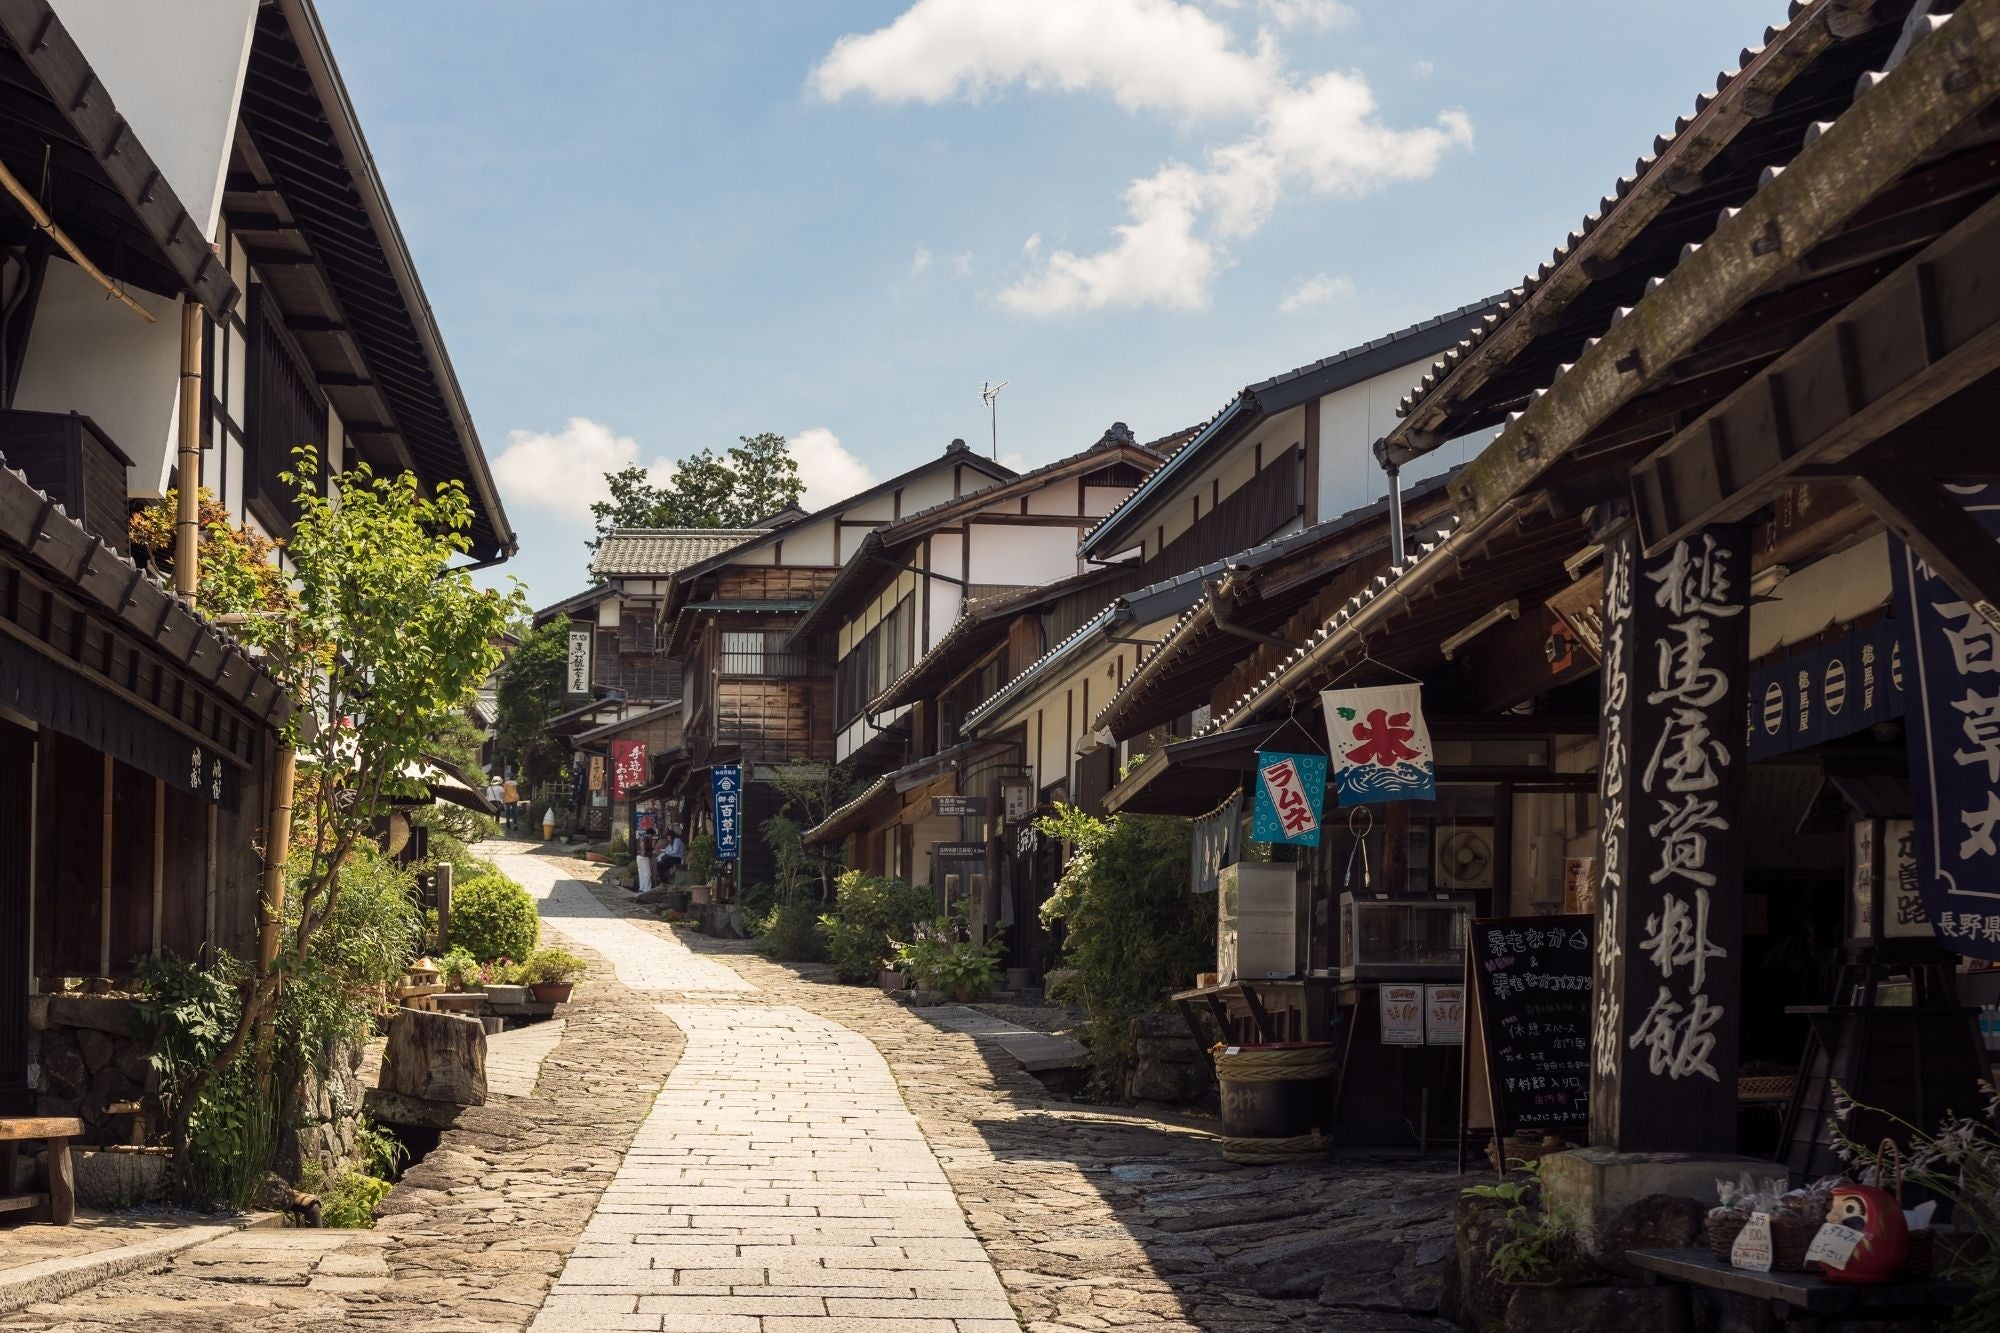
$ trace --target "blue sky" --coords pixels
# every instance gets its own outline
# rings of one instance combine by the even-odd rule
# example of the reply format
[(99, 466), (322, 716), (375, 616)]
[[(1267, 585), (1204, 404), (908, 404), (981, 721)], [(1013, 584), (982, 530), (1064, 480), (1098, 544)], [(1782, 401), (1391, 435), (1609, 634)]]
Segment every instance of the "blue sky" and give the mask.
[(542, 605), (583, 587), (588, 506), (605, 465), (664, 462), (763, 429), (791, 437), (818, 503), (911, 466), (958, 436), (985, 443), (981, 380), (1001, 378), (1000, 453), (1029, 466), (1085, 446), (1115, 419), (1150, 439), (1210, 415), (1242, 385), (1514, 285), (1784, 9), (1784, 0), (1679, 0), (1673, 7), (1587, 0), (890, 0), (884, 3), (638, 0), (322, 0), (321, 13), (523, 542), (510, 570)]

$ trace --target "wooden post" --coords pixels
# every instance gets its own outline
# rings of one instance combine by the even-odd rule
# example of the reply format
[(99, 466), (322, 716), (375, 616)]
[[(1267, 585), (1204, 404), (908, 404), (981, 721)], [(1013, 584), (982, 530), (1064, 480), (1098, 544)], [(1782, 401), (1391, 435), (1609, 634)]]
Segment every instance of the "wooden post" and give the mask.
[(1749, 614), (1748, 528), (1740, 526), (1705, 528), (1652, 559), (1644, 559), (1636, 526), (1627, 521), (1605, 537), (1600, 883), (1593, 981), (1595, 1006), (1589, 1111), (1591, 1145), (1625, 1151), (1735, 1151), (1742, 952), (1744, 746)]
[(278, 750), (274, 764), (272, 794), (266, 828), (266, 851), (259, 940), (259, 975), (268, 975), (276, 961), (285, 905), (286, 878), (296, 762), (295, 750), (287, 746)]
[(100, 947), (98, 976), (110, 977), (114, 816), (114, 759), (106, 753), (103, 757), (101, 793), (100, 904)]
[(154, 782), (153, 852), (152, 879), (152, 918), (150, 950), (156, 958), (161, 950), (163, 939), (164, 880), (166, 823), (165, 819), (166, 793), (164, 780), (156, 778)]
[(191, 300), (184, 303), (181, 333), (181, 356), (176, 538), (174, 560), (176, 593), (191, 607), (197, 602), (199, 555), (199, 507), (202, 385), (201, 360), (204, 313), (199, 303)]

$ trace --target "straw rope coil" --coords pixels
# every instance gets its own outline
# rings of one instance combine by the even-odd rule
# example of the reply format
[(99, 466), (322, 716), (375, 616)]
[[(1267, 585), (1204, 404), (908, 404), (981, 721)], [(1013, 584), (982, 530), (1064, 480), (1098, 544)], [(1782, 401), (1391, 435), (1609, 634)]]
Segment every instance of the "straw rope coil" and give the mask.
[(1248, 1165), (1275, 1164), (1299, 1160), (1303, 1157), (1326, 1154), (1333, 1149), (1333, 1139), (1315, 1132), (1304, 1136), (1269, 1138), (1250, 1138), (1223, 1136), (1217, 1138), (1223, 1159), (1231, 1163)]
[(1219, 1080), (1233, 1082), (1299, 1081), (1331, 1078), (1335, 1071), (1335, 1060), (1331, 1048), (1303, 1048), (1272, 1050), (1257, 1048), (1248, 1048), (1235, 1051), (1217, 1051), (1214, 1056), (1216, 1074)]

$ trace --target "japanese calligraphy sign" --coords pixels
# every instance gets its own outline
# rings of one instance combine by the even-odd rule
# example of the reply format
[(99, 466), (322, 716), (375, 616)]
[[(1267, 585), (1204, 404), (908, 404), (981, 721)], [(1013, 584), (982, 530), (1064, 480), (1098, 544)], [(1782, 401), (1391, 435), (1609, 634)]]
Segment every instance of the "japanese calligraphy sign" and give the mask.
[(587, 696), (591, 694), (592, 657), (593, 632), (586, 628), (572, 628), (568, 634), (568, 649), (566, 675), (566, 693), (575, 696)]
[(1740, 973), (1749, 572), (1746, 528), (1709, 528), (1648, 559), (1631, 527), (1605, 542), (1601, 820), (1595, 976), (1598, 999), (1592, 1045), (1591, 1143), (1626, 1151), (1733, 1151), (1736, 1127), (1736, 1062)]
[(1252, 839), (1259, 842), (1318, 847), (1328, 759), (1323, 755), (1259, 752), (1257, 756), (1258, 777), (1253, 818)]
[(1410, 684), (1322, 692), (1328, 733), (1334, 752), (1334, 785), (1341, 807), (1408, 799), (1435, 800), (1435, 767), (1432, 746), (1422, 713), (1420, 686)]
[(612, 793), (614, 799), (624, 800), (631, 791), (646, 785), (648, 774), (648, 762), (646, 746), (643, 741), (612, 741)]
[(606, 767), (604, 755), (591, 755), (588, 768), (588, 790), (592, 792), (601, 792), (606, 788)]
[(1469, 940), (1468, 971), (1476, 1012), (1481, 1065), (1486, 1072), (1495, 1128), (1503, 1134), (1524, 1130), (1582, 1138), (1591, 1091), (1592, 921), (1586, 914), (1474, 920)]
[[(1915, 821), (1916, 879), (1937, 938), (1948, 947), (1970, 957), (2000, 961), (2000, 630), (1974, 604), (1900, 542), (1891, 541), (1891, 557), (1896, 616), (1903, 629), (1911, 695), (1907, 712), (1908, 754)], [(2000, 539), (2000, 482), (1948, 488), (1984, 530)]]
[(717, 859), (728, 861), (738, 860), (741, 844), (741, 792), (742, 782), (740, 765), (718, 765), (711, 768), (712, 810)]

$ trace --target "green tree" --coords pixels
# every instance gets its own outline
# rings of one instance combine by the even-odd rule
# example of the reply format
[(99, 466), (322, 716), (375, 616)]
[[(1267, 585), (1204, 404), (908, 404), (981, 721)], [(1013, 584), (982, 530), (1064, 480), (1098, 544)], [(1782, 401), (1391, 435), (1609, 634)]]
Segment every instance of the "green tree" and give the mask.
[(496, 738), (503, 761), (512, 765), (530, 786), (559, 778), (566, 755), (560, 741), (546, 733), (547, 719), (562, 711), (567, 677), (567, 635), (571, 623), (565, 617), (528, 631), (498, 672)]
[(293, 567), (295, 605), (289, 614), (250, 615), (243, 632), (266, 648), (273, 671), (296, 705), (281, 742), (298, 756), (300, 777), (292, 810), (290, 847), (274, 837), (266, 855), (283, 864), (291, 887), (283, 918), (264, 925), (279, 932), (275, 958), (246, 981), (233, 1032), (180, 1088), (170, 1134), (182, 1146), (205, 1084), (256, 1046), (267, 1070), (271, 1024), (288, 976), (310, 976), (319, 935), (340, 910), (344, 868), (397, 797), (422, 797), (422, 783), (413, 777), (433, 740), (499, 663), (498, 636), (529, 609), (518, 583), (508, 595), (478, 588), (457, 561), (468, 551), (472, 508), (461, 484), (447, 481), (428, 494), (411, 473), (379, 478), (366, 465), (336, 477), (331, 499), (320, 485), (311, 448), (301, 448), (287, 481), (297, 488), (299, 515), (287, 547)]
[(594, 552), (607, 533), (618, 528), (675, 528), (742, 527), (797, 503), (804, 492), (797, 465), (782, 435), (767, 432), (741, 437), (720, 456), (707, 448), (680, 461), (668, 485), (655, 485), (644, 468), (634, 466), (604, 474), (612, 498), (591, 505), (597, 533), (586, 545)]

